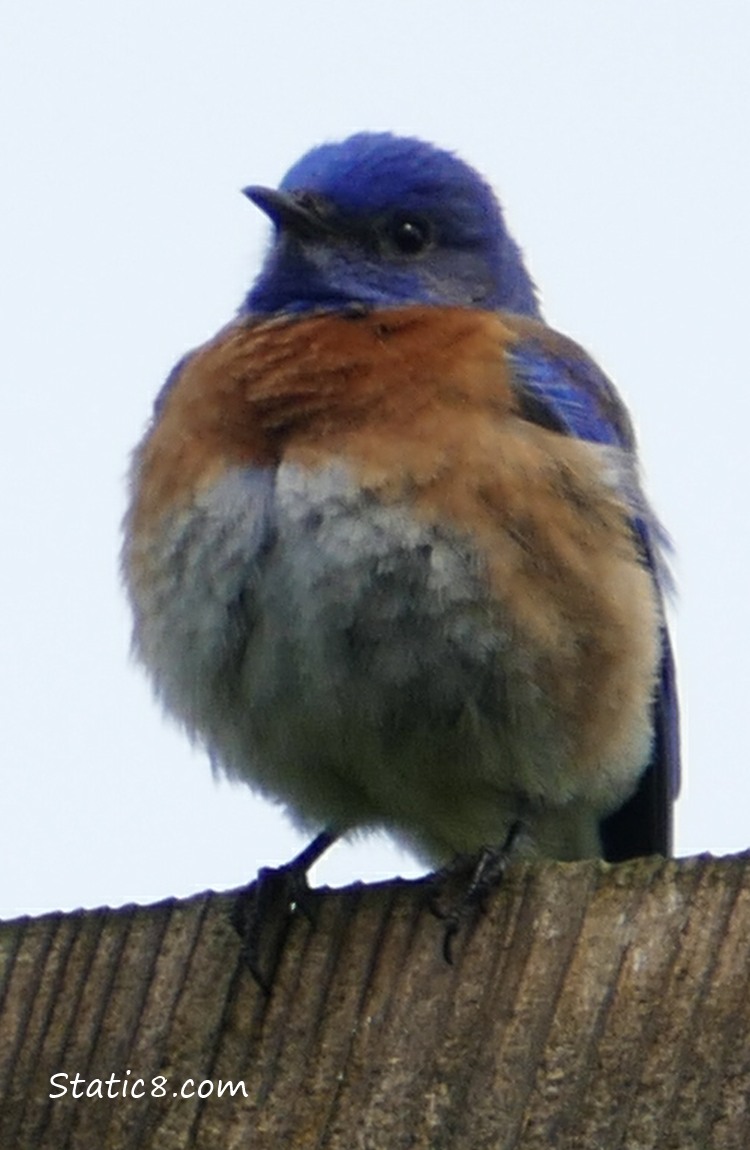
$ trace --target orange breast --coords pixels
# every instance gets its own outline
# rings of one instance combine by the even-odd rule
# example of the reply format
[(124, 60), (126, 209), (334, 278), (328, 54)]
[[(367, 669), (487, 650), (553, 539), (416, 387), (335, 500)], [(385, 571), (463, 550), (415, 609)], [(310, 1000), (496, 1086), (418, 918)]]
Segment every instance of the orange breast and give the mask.
[(272, 466), (291, 455), (313, 462), (350, 450), (353, 438), (372, 460), (405, 462), (404, 445), (409, 442), (409, 463), (421, 472), (432, 469), (436, 444), (429, 439), (436, 429), (448, 432), (450, 421), (491, 410), (497, 416), (510, 411), (511, 395), (501, 355), (503, 339), (512, 338), (498, 318), (454, 309), (416, 308), (352, 318), (334, 314), (294, 320), (242, 321), (231, 325), (196, 352), (181, 371), (141, 449), (138, 516), (153, 523), (163, 511), (190, 500), (193, 491), (234, 465)]

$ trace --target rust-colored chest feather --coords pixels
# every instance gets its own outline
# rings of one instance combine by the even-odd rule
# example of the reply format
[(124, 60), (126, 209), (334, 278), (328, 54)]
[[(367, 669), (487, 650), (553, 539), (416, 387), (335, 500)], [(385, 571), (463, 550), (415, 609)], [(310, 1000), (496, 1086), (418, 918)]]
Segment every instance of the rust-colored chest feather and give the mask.
[(462, 309), (414, 308), (356, 316), (324, 315), (295, 320), (243, 321), (231, 325), (189, 359), (163, 401), (159, 415), (139, 450), (133, 521), (135, 532), (157, 530), (162, 516), (189, 504), (201, 489), (219, 480), (231, 467), (276, 467), (282, 462), (314, 470), (341, 463), (363, 488), (385, 503), (405, 502), (422, 520), (452, 525), (485, 547), (492, 576), (503, 583), (520, 567), (531, 582), (558, 580), (562, 567), (588, 585), (596, 568), (617, 553), (635, 554), (624, 504), (605, 479), (597, 447), (526, 421), (519, 412), (507, 352), (518, 341), (517, 326), (535, 326), (513, 317), (512, 328), (496, 315)]
[(312, 465), (335, 456), (351, 459), (355, 453), (364, 467), (399, 462), (419, 471), (434, 470), (436, 456), (466, 440), (467, 425), (478, 424), (469, 440), (481, 439), (481, 423), (490, 412), (494, 421), (511, 413), (512, 395), (502, 356), (502, 345), (512, 337), (497, 317), (453, 309), (416, 308), (361, 316), (327, 315), (296, 320), (242, 321), (229, 326), (188, 360), (164, 400), (158, 417), (142, 445), (139, 465), (142, 512), (148, 519), (191, 498), (193, 492), (233, 465), (275, 466), (283, 459), (297, 459)]

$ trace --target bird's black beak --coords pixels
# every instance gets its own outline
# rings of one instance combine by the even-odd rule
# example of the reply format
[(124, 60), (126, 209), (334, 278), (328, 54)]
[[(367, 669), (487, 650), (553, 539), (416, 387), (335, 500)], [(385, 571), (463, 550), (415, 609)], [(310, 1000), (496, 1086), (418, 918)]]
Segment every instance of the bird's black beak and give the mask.
[(248, 186), (242, 190), (244, 195), (265, 213), (279, 229), (287, 230), (302, 239), (321, 237), (330, 233), (331, 229), (319, 204), (309, 193), (290, 193), (262, 186)]

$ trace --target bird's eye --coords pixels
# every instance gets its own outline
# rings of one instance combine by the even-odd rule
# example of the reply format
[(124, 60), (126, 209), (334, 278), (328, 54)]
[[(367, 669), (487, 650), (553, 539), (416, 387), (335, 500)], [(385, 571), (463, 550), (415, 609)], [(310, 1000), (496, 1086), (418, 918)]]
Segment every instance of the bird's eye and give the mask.
[(387, 237), (391, 245), (399, 254), (407, 256), (415, 256), (420, 254), (428, 248), (432, 241), (432, 233), (429, 223), (422, 219), (412, 217), (400, 216), (389, 221), (387, 228)]

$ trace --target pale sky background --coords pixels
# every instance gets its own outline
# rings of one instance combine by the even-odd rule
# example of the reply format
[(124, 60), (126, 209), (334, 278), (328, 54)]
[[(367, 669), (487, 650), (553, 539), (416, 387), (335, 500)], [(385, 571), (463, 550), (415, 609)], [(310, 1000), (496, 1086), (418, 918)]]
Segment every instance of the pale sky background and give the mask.
[[(0, 5), (0, 156), (2, 566), (0, 914), (140, 901), (242, 885), (261, 865), (287, 860), (302, 843), (279, 812), (241, 787), (213, 782), (207, 763), (158, 712), (145, 679), (128, 659), (129, 621), (116, 566), (127, 460), (170, 365), (228, 320), (258, 268), (267, 232), (263, 218), (237, 191), (248, 183), (274, 183), (308, 146), (367, 128), (415, 134), (456, 150), (493, 182), (541, 289), (548, 321), (582, 342), (616, 381), (635, 414), (650, 493), (677, 543), (680, 596), (675, 630), (683, 701), (686, 778), (676, 820), (678, 854), (735, 852), (750, 846), (750, 771), (748, 767), (748, 497), (750, 490), (747, 279), (750, 266), (750, 3), (739, 0), (382, 0), (375, 6), (348, 0), (263, 4), (245, 0), (1, 0)], [(408, 857), (377, 838), (333, 850), (314, 875), (333, 884), (420, 871)]]

